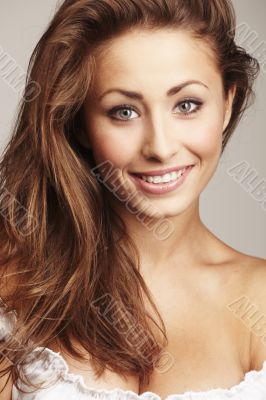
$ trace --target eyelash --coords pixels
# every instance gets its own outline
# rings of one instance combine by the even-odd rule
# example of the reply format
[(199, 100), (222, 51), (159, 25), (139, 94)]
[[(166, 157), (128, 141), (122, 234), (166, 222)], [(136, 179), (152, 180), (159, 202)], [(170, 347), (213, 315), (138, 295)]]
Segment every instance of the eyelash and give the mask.
[[(128, 110), (137, 112), (134, 107), (131, 106), (127, 104), (123, 104), (110, 109), (107, 113), (107, 115), (113, 119), (119, 122), (126, 122), (132, 120), (132, 118), (130, 119), (121, 119), (113, 117), (114, 114), (118, 111), (127, 109)], [(184, 115), (186, 118), (193, 114), (197, 113), (201, 108), (203, 104), (201, 101), (189, 98), (187, 98), (176, 104), (175, 108), (185, 103), (192, 103), (197, 106), (193, 111), (187, 112), (181, 112), (181, 115)]]

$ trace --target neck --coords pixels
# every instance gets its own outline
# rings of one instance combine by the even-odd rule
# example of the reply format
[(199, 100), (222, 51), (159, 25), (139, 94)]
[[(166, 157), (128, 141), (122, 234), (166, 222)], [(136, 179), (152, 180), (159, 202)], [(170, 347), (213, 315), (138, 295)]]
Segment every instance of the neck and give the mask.
[(178, 215), (157, 219), (159, 218), (146, 217), (138, 218), (130, 212), (123, 206), (116, 210), (125, 223), (128, 232), (130, 236), (134, 241), (140, 254), (141, 264), (153, 272), (159, 272), (163, 269), (165, 265), (171, 265), (175, 260), (175, 265), (198, 265), (210, 249), (208, 247), (213, 236), (201, 221), (199, 213), (199, 200), (191, 205), (188, 209)]

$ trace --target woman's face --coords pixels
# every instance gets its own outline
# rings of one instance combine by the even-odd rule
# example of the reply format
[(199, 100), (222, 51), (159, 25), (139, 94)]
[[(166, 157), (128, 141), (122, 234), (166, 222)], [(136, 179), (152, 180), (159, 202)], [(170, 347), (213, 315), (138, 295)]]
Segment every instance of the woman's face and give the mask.
[[(222, 77), (216, 67), (212, 51), (205, 42), (195, 40), (187, 32), (162, 29), (155, 32), (139, 30), (129, 32), (111, 41), (103, 53), (96, 58), (97, 65), (93, 91), (88, 94), (84, 107), (87, 139), (92, 150), (96, 165), (106, 162), (107, 168), (99, 167), (100, 175), (105, 181), (104, 185), (114, 193), (110, 196), (119, 207), (133, 194), (132, 205), (148, 215), (154, 215), (154, 209), (163, 217), (178, 215), (197, 202), (201, 193), (215, 172), (220, 157), (222, 146), (222, 134), (230, 119), (233, 95), (232, 90), (226, 100), (223, 95)], [(180, 167), (193, 165), (192, 170), (187, 169), (183, 178), (176, 172), (170, 175), (165, 170), (170, 168), (177, 172)]]

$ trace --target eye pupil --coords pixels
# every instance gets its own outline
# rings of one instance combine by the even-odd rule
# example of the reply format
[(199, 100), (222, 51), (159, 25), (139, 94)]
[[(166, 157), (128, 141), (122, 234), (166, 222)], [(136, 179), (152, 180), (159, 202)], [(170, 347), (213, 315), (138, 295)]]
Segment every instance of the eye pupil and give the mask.
[(131, 110), (125, 109), (124, 109), (122, 113), (123, 116), (127, 118), (128, 116), (129, 118), (130, 114)]
[(190, 104), (187, 100), (186, 102), (183, 102), (181, 106), (182, 110), (182, 111), (187, 112), (190, 110)]

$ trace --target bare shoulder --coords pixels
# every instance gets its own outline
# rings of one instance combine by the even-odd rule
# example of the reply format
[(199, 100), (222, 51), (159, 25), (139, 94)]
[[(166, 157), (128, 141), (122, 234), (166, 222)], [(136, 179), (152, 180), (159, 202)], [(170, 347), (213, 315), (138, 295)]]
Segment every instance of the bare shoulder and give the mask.
[(266, 300), (266, 259), (257, 257), (250, 256), (246, 256), (245, 263), (246, 261), (246, 278), (248, 281), (248, 286), (250, 293), (250, 295), (255, 296), (259, 301), (259, 298)]
[(238, 274), (239, 283), (243, 286), (249, 291), (255, 290), (255, 294), (257, 290), (257, 285), (261, 283), (261, 284), (265, 284), (266, 274), (266, 259), (250, 255), (234, 250), (231, 252), (232, 256), (229, 260), (228, 264), (230, 269), (234, 271)]
[(250, 256), (245, 256), (244, 260), (245, 266), (245, 281), (246, 293), (242, 298), (242, 314), (243, 321), (250, 331), (250, 361), (251, 369), (257, 370), (261, 370), (266, 359), (266, 259)]
[(245, 254), (239, 252), (235, 262), (235, 269), (238, 273), (239, 285), (242, 290), (240, 291), (252, 300), (261, 305), (266, 304), (266, 259)]

